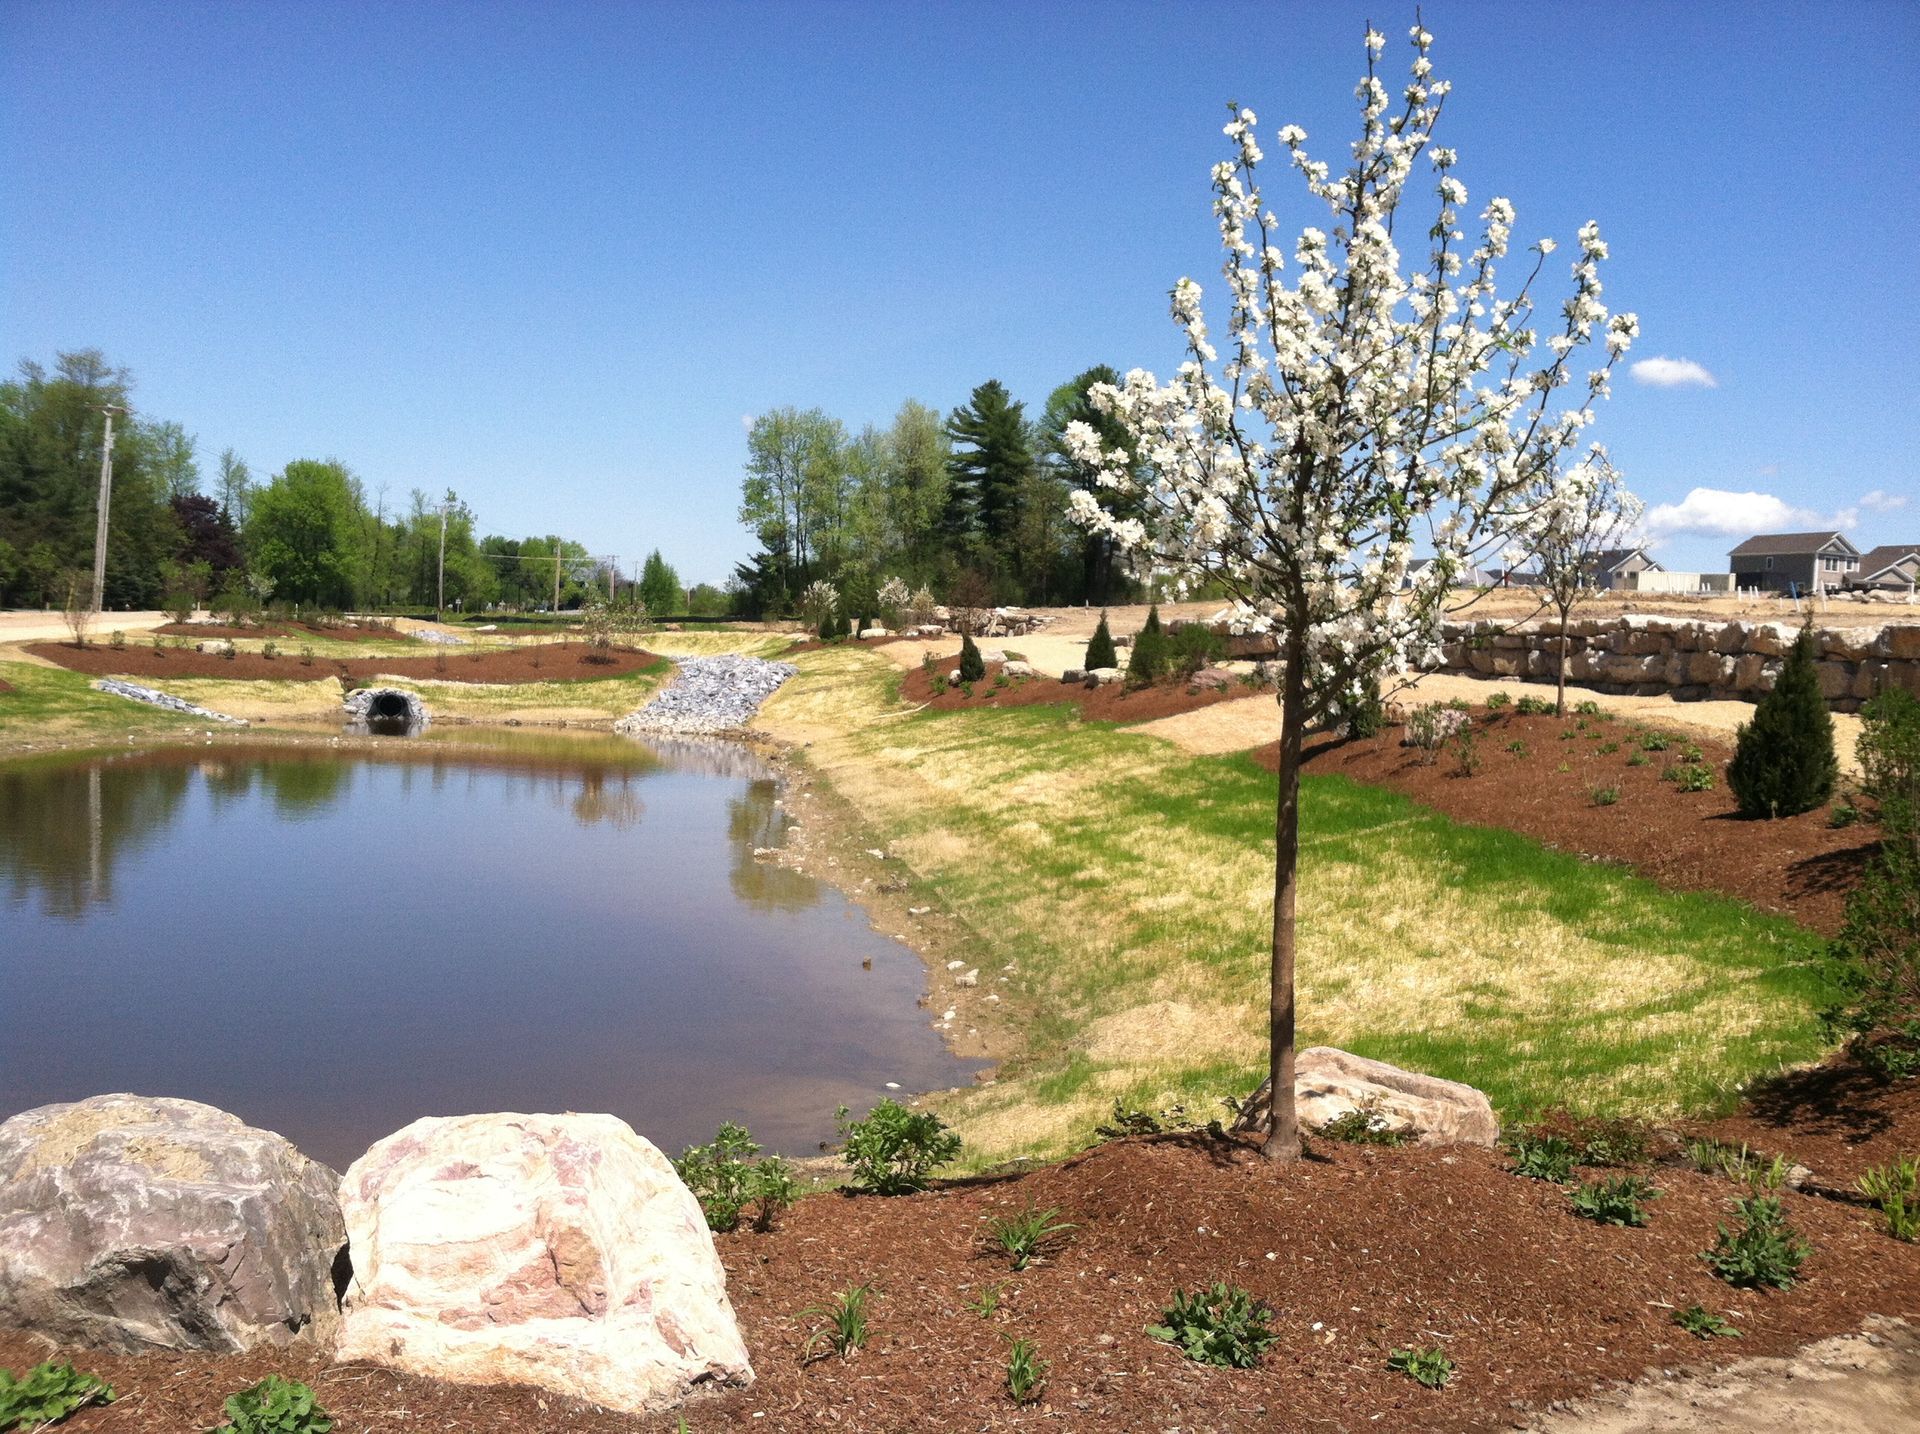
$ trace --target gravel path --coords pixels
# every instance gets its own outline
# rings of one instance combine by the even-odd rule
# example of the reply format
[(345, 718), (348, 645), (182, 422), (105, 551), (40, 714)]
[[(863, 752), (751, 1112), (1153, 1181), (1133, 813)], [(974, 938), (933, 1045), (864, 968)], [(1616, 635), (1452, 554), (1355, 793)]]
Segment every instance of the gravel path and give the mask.
[(765, 699), (797, 672), (791, 664), (729, 654), (679, 659), (675, 681), (646, 706), (620, 720), (614, 726), (619, 732), (710, 733), (740, 729), (750, 722)]

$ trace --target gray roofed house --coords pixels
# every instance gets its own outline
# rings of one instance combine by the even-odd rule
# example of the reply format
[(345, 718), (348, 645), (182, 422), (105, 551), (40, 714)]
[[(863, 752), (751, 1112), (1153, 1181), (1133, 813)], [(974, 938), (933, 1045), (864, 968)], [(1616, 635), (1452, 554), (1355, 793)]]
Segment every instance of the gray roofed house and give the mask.
[(1745, 541), (1729, 552), (1730, 564), (1737, 587), (1799, 593), (1838, 590), (1858, 568), (1861, 554), (1840, 532), (1825, 532), (1759, 535)]
[(1852, 588), (1911, 594), (1920, 588), (1920, 542), (1905, 544), (1878, 545), (1861, 556), (1857, 569), (1847, 580), (1847, 586)]
[(1628, 574), (1646, 571), (1663, 571), (1662, 565), (1649, 557), (1643, 547), (1605, 550), (1595, 554), (1593, 560), (1594, 585), (1603, 589), (1620, 589), (1628, 586)]

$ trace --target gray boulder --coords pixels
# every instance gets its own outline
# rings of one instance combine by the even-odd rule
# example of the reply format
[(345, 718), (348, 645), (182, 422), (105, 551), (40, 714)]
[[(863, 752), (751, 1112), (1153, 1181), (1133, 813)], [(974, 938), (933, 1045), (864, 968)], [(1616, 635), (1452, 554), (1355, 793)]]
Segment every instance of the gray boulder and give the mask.
[(1084, 679), (1087, 686), (1106, 685), (1121, 682), (1123, 675), (1121, 669), (1114, 667), (1104, 667), (1087, 670)]
[[(1488, 1097), (1472, 1086), (1412, 1071), (1330, 1047), (1310, 1047), (1297, 1052), (1295, 1067), (1296, 1112), (1301, 1130), (1308, 1132), (1360, 1109), (1375, 1113), (1389, 1126), (1408, 1134), (1418, 1145), (1435, 1146), (1462, 1144), (1492, 1146), (1498, 1142), (1499, 1126)], [(1270, 1085), (1265, 1081), (1242, 1107), (1234, 1128), (1247, 1130), (1263, 1127), (1268, 1117)]]
[(117, 1094), (29, 1110), (0, 1123), (0, 1325), (29, 1329), (60, 1342), (94, 1345), (130, 1354), (162, 1347), (232, 1353), (303, 1337), (332, 1343), (339, 1326), (338, 1288), (344, 1281), (346, 1235), (333, 1172), (302, 1155), (285, 1139), (200, 1102)]

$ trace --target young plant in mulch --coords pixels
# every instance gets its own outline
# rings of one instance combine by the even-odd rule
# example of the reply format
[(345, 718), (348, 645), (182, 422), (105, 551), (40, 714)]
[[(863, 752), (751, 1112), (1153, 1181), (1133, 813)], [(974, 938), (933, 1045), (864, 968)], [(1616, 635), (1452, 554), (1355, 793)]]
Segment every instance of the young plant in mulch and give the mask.
[(1743, 1333), (1720, 1316), (1712, 1313), (1700, 1304), (1696, 1303), (1683, 1309), (1674, 1310), (1672, 1316), (1673, 1323), (1683, 1330), (1699, 1339), (1706, 1340), (1717, 1338), (1741, 1338)]
[(84, 1407), (112, 1402), (116, 1396), (112, 1387), (96, 1376), (78, 1371), (73, 1365), (47, 1362), (35, 1366), (17, 1378), (8, 1370), (0, 1369), (0, 1431), (24, 1431), (44, 1429), (60, 1422)]
[(1324, 1138), (1350, 1143), (1395, 1147), (1405, 1144), (1412, 1132), (1393, 1124), (1380, 1109), (1381, 1102), (1379, 1096), (1370, 1096), (1352, 1109), (1317, 1127), (1315, 1133)]
[(1022, 1338), (1011, 1341), (1006, 1372), (1006, 1382), (1009, 1393), (1015, 1403), (1024, 1405), (1037, 1399), (1045, 1383), (1051, 1362), (1039, 1359), (1034, 1341)]
[(326, 1434), (334, 1428), (334, 1420), (318, 1403), (314, 1392), (308, 1385), (273, 1374), (246, 1390), (228, 1397), (222, 1406), (228, 1420), (211, 1434)]
[(986, 675), (985, 663), (978, 647), (970, 634), (963, 635), (963, 643), (959, 656), (958, 667), (962, 684), (982, 681)]
[(1139, 687), (1150, 686), (1166, 675), (1170, 658), (1168, 638), (1159, 617), (1156, 604), (1150, 607), (1148, 616), (1142, 628), (1135, 636), (1130, 652), (1126, 672), (1129, 685)]
[(1574, 1213), (1597, 1223), (1628, 1227), (1642, 1227), (1649, 1221), (1645, 1202), (1658, 1198), (1660, 1192), (1644, 1176), (1620, 1175), (1593, 1182), (1583, 1182), (1568, 1193)]
[(1504, 1142), (1513, 1160), (1512, 1173), (1521, 1177), (1563, 1184), (1571, 1179), (1576, 1153), (1572, 1143), (1562, 1136), (1542, 1134), (1523, 1129), (1511, 1133)]
[(1176, 1291), (1159, 1324), (1146, 1326), (1147, 1335), (1179, 1346), (1188, 1359), (1218, 1367), (1251, 1368), (1278, 1339), (1270, 1324), (1272, 1311), (1243, 1288), (1222, 1283), (1194, 1292)]
[(689, 1146), (671, 1164), (700, 1204), (710, 1229), (723, 1232), (737, 1229), (743, 1213), (752, 1208), (754, 1229), (764, 1232), (771, 1228), (776, 1213), (791, 1206), (797, 1196), (792, 1166), (779, 1155), (755, 1160), (761, 1149), (744, 1126), (730, 1122), (722, 1124), (712, 1144)]
[(1899, 1157), (1885, 1166), (1868, 1169), (1857, 1181), (1856, 1189), (1883, 1213), (1887, 1232), (1895, 1238), (1909, 1243), (1920, 1237), (1920, 1157)]
[(1814, 637), (1810, 624), (1802, 628), (1786, 658), (1772, 689), (1760, 700), (1751, 722), (1741, 725), (1727, 776), (1741, 814), (1751, 818), (1776, 818), (1808, 811), (1829, 799), (1838, 772), (1832, 720), (1821, 692), (1815, 665)]
[(1777, 1191), (1784, 1187), (1793, 1167), (1792, 1162), (1783, 1155), (1768, 1157), (1750, 1149), (1743, 1141), (1738, 1146), (1711, 1139), (1701, 1139), (1689, 1143), (1686, 1152), (1687, 1159), (1703, 1174), (1717, 1174), (1758, 1189)]
[(988, 1319), (998, 1310), (1005, 1287), (1004, 1282), (996, 1282), (982, 1288), (977, 1296), (963, 1302), (969, 1310), (981, 1319)]
[(1389, 1354), (1387, 1367), (1396, 1372), (1404, 1373), (1427, 1388), (1441, 1389), (1450, 1381), (1456, 1366), (1440, 1347), (1398, 1349)]
[(802, 1316), (820, 1319), (824, 1321), (809, 1337), (803, 1347), (803, 1361), (815, 1358), (815, 1350), (824, 1343), (830, 1352), (844, 1360), (853, 1358), (867, 1342), (870, 1335), (867, 1306), (873, 1292), (870, 1286), (862, 1284), (837, 1292), (825, 1304), (809, 1307), (801, 1312)]
[(1739, 1288), (1771, 1287), (1784, 1290), (1792, 1287), (1811, 1248), (1786, 1221), (1780, 1197), (1756, 1194), (1734, 1202), (1734, 1209), (1741, 1222), (1735, 1230), (1719, 1224), (1715, 1245), (1700, 1254), (1718, 1277)]
[(843, 1144), (843, 1156), (852, 1170), (857, 1189), (880, 1195), (897, 1195), (923, 1190), (933, 1171), (959, 1157), (962, 1140), (931, 1112), (912, 1112), (889, 1098), (876, 1105), (865, 1119), (850, 1122), (848, 1107), (838, 1107), (836, 1121)]
[(989, 1242), (999, 1247), (1011, 1258), (1013, 1271), (1024, 1271), (1031, 1261), (1041, 1257), (1064, 1241), (1064, 1237), (1078, 1226), (1056, 1219), (1060, 1212), (1056, 1207), (1039, 1209), (1030, 1204), (1021, 1213), (1007, 1217), (995, 1216), (988, 1219), (986, 1235)]
[(1103, 668), (1114, 668), (1118, 666), (1117, 652), (1110, 633), (1106, 611), (1103, 610), (1098, 624), (1083, 659), (1085, 670), (1092, 671)]

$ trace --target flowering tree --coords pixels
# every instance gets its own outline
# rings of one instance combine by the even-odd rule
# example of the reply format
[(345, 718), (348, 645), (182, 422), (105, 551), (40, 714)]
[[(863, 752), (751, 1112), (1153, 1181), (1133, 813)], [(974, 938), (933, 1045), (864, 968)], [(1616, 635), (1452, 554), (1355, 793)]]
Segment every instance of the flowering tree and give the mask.
[[(1450, 86), (1432, 77), (1430, 33), (1415, 25), (1411, 76), (1396, 106), (1376, 72), (1385, 38), (1366, 33), (1367, 70), (1358, 87), (1362, 130), (1342, 175), (1309, 156), (1297, 125), (1278, 132), (1293, 166), (1331, 215), (1330, 231), (1306, 227), (1295, 244), (1291, 283), (1274, 213), (1262, 204), (1254, 112), (1230, 105), (1232, 155), (1211, 172), (1230, 306), (1224, 362), (1210, 340), (1197, 283), (1183, 277), (1172, 292), (1172, 313), (1185, 332), (1187, 358), (1165, 386), (1141, 369), (1092, 391), (1097, 407), (1118, 419), (1131, 441), (1114, 447), (1083, 421), (1065, 435), (1097, 487), (1138, 498), (1141, 516), (1120, 517), (1087, 489), (1073, 494), (1075, 516), (1183, 591), (1194, 581), (1216, 581), (1233, 596), (1236, 629), (1275, 634), (1283, 663), (1270, 1002), (1270, 1098), (1265, 1153), (1291, 1159), (1300, 1151), (1294, 1104), (1294, 970), (1299, 771), (1303, 731), (1342, 697), (1356, 696), (1434, 650), (1449, 585), (1478, 556), (1520, 531), (1585, 426), (1638, 325), (1602, 305), (1598, 266), (1608, 253), (1594, 223), (1581, 228), (1571, 293), (1544, 343), (1535, 327), (1534, 286), (1554, 245), (1538, 242), (1512, 297), (1498, 297), (1495, 274), (1508, 256), (1514, 208), (1505, 198), (1490, 198), (1471, 246), (1460, 226), (1468, 191), (1454, 175), (1457, 154), (1431, 142)], [(1419, 160), (1436, 173), (1424, 261), (1409, 273), (1398, 245), (1420, 222), (1402, 214)], [(1577, 383), (1570, 364), (1599, 335), (1605, 356)], [(1411, 575), (1408, 563), (1423, 542), (1436, 560)]]
[(896, 575), (886, 579), (879, 587), (877, 597), (878, 604), (889, 625), (896, 629), (902, 626), (907, 616), (912, 600), (912, 592), (905, 580)]
[(1565, 471), (1548, 474), (1540, 484), (1530, 517), (1531, 539), (1546, 601), (1556, 609), (1559, 627), (1556, 714), (1564, 716), (1570, 615), (1574, 607), (1598, 586), (1598, 559), (1637, 524), (1643, 506), (1623, 485), (1604, 448), (1595, 443), (1588, 454)]
[(838, 589), (825, 579), (815, 579), (805, 588), (800, 597), (800, 610), (808, 625), (816, 629), (839, 608), (840, 596)]

